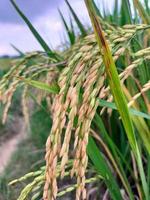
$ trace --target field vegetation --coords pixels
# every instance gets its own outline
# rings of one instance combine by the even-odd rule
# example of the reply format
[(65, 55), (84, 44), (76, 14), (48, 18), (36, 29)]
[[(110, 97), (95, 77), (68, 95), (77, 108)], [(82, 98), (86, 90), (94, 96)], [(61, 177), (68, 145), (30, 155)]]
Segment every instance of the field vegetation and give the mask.
[(2, 199), (21, 200), (29, 199), (36, 200), (74, 199), (133, 200), (150, 200), (150, 194), (150, 45), (150, 6), (148, 0), (122, 0), (120, 5), (118, 0), (115, 0), (114, 9), (110, 14), (103, 6), (103, 10), (92, 0), (85, 0), (91, 23), (90, 27), (85, 26), (75, 12), (69, 1), (65, 0), (70, 14), (70, 21), (66, 20), (60, 9), (59, 13), (66, 32), (67, 39), (62, 47), (63, 51), (54, 50), (50, 48), (15, 2), (11, 0), (12, 5), (26, 24), (43, 49), (44, 50), (22, 54), (17, 58), (12, 60), (13, 65), (9, 70), (3, 71), (0, 79), (1, 123), (5, 124), (10, 115), (15, 116), (19, 113), (23, 118), (29, 137), (22, 141), (1, 179)]

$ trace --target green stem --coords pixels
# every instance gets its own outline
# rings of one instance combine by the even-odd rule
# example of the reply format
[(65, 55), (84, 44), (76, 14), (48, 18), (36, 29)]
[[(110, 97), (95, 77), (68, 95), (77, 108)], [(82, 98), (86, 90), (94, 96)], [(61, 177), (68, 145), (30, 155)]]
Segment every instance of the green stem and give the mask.
[(110, 89), (119, 112), (122, 119), (123, 124), (130, 144), (136, 158), (138, 166), (144, 192), (146, 200), (148, 200), (148, 187), (147, 185), (143, 167), (142, 163), (142, 159), (140, 153), (136, 139), (134, 131), (133, 126), (129, 112), (129, 110), (127, 104), (126, 99), (122, 90), (120, 81), (116, 67), (107, 41), (104, 34), (99, 20), (97, 15), (94, 13), (96, 13), (93, 6), (92, 0), (85, 0), (85, 1), (94, 30), (95, 34), (104, 63), (107, 76), (109, 83)]

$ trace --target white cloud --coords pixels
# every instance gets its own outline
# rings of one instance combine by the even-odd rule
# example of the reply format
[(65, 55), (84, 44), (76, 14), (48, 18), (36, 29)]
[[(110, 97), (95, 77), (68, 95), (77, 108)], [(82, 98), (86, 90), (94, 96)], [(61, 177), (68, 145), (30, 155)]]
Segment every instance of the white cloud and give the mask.
[[(15, 50), (10, 46), (10, 43), (14, 44), (15, 46), (24, 52), (29, 51), (42, 49), (38, 43), (32, 35), (32, 34), (26, 25), (18, 24), (16, 24), (0, 23), (0, 28), (1, 32), (0, 37), (0, 55), (7, 54), (14, 54)], [(33, 23), (35, 27), (36, 27), (38, 31), (50, 46), (52, 46), (55, 48), (60, 45), (61, 41), (61, 38), (65, 37), (64, 36), (64, 29), (59, 15), (57, 10), (52, 10), (52, 12), (48, 12), (48, 11), (41, 16), (38, 17)], [(84, 22), (86, 22), (87, 16), (87, 12), (85, 8), (84, 2), (81, 0), (71, 0), (69, 1), (75, 10), (83, 20), (84, 17)], [(60, 6), (61, 10), (66, 18), (69, 16), (65, 13), (68, 13), (68, 9), (66, 5), (65, 5), (63, 1), (59, 6)]]
[(56, 48), (60, 43), (60, 33), (62, 32), (63, 28), (61, 21), (57, 13), (56, 12), (55, 16), (51, 16), (51, 15), (47, 13), (48, 14), (44, 14), (46, 15), (40, 17), (36, 20), (35, 25), (37, 29), (42, 36), (46, 41), (48, 44)]
[[(41, 50), (42, 49), (30, 31), (27, 26), (22, 24), (0, 23), (0, 31), (1, 29), (0, 38), (0, 55), (7, 54), (11, 55), (16, 53), (14, 49), (10, 46), (10, 43), (14, 44), (17, 48), (24, 52), (29, 51), (37, 50)], [(57, 48), (60, 44), (62, 41), (62, 37), (64, 40), (64, 29), (59, 15), (57, 9), (56, 11), (56, 8), (50, 12), (47, 11), (47, 12), (37, 18), (36, 19), (33, 23), (33, 24), (37, 29), (38, 31), (49, 45), (55, 48)], [(83, 0), (69, 0), (69, 1), (77, 14), (85, 25), (90, 24), (89, 19), (87, 11)], [(68, 18), (68, 14), (69, 12), (67, 7), (63, 1), (59, 5), (62, 12), (66, 19)], [(112, 7), (112, 5), (110, 2), (109, 6)]]
[(0, 47), (0, 54), (4, 55), (7, 54), (8, 54), (8, 52), (10, 49), (7, 45), (3, 44), (1, 44)]
[(6, 54), (11, 54), (9, 55), (16, 54), (16, 51), (12, 48), (10, 44), (13, 44), (21, 50), (25, 52), (28, 51), (38, 49), (40, 48), (39, 44), (37, 42), (30, 32), (26, 26), (17, 24), (15, 25), (7, 23), (3, 24), (4, 23), (0, 23), (0, 28), (1, 32), (0, 37), (0, 53), (1, 55)]

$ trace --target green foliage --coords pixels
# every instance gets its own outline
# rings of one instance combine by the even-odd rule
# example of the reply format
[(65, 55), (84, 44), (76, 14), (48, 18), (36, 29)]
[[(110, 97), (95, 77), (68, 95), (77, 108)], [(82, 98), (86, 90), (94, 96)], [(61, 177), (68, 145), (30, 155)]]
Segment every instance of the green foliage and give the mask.
[(36, 38), (39, 43), (43, 48), (47, 54), (48, 56), (52, 57), (58, 61), (59, 59), (60, 61), (60, 56), (58, 55), (50, 49), (50, 48), (46, 43), (44, 40), (33, 26), (32, 24), (28, 19), (19, 8), (15, 2), (14, 0), (10, 0), (10, 1), (18, 13), (25, 22), (33, 34), (35, 38)]
[(36, 88), (46, 91), (50, 93), (57, 94), (59, 91), (60, 90), (58, 85), (55, 83), (54, 83), (51, 85), (46, 84), (42, 82), (28, 79), (23, 78), (23, 79), (18, 77), (18, 79), (20, 79), (27, 84), (28, 84)]
[(93, 139), (91, 138), (89, 138), (89, 141), (87, 149), (88, 153), (89, 156), (93, 163), (95, 167), (102, 177), (104, 177), (104, 181), (109, 189), (109, 190), (111, 194), (112, 199), (116, 200), (116, 199), (120, 200), (122, 199), (119, 188), (114, 178), (113, 179), (113, 175), (110, 170), (108, 166), (96, 145)]
[(75, 35), (74, 28), (72, 22), (72, 21), (70, 18), (71, 28), (69, 27), (63, 15), (59, 9), (59, 13), (61, 18), (64, 25), (64, 27), (68, 36), (68, 38), (71, 46), (72, 45), (75, 43), (76, 36)]
[(121, 18), (120, 22), (121, 20), (121, 25), (130, 24), (132, 23), (132, 19), (131, 8), (129, 1), (130, 0), (122, 0), (121, 3), (122, 1), (121, 6)]
[(36, 109), (33, 113), (30, 120), (30, 125), (31, 137), (36, 146), (40, 148), (45, 148), (45, 144), (48, 136), (49, 135), (52, 123), (52, 121), (50, 117), (50, 112), (49, 114), (48, 109), (45, 101), (43, 101), (41, 106)]
[[(144, 1), (145, 6), (136, 0), (133, 1), (135, 6), (133, 10), (129, 0), (121, 0), (121, 8), (117, 0), (115, 2), (114, 12), (110, 13), (104, 9), (102, 14), (96, 4), (91, 4), (92, 1), (86, 1), (95, 32), (97, 36), (95, 41), (94, 34), (89, 34), (87, 30), (75, 12), (69, 1), (65, 0), (70, 12), (70, 13), (80, 32), (80, 37), (76, 36), (72, 20), (69, 25), (63, 15), (59, 10), (61, 19), (63, 23), (71, 46), (65, 52), (57, 54), (51, 50), (15, 3), (11, 0), (17, 11), (26, 23), (49, 57), (49, 58), (42, 52), (26, 55), (17, 61), (15, 66), (2, 77), (0, 91), (5, 95), (14, 87), (14, 83), (18, 81), (15, 89), (21, 85), (23, 89), (23, 101), (25, 104), (25, 97), (31, 96), (34, 102), (30, 120), (31, 136), (34, 144), (39, 148), (43, 148), (51, 128), (54, 124), (60, 126), (65, 117), (57, 121), (63, 112), (66, 118), (66, 122), (62, 128), (60, 139), (64, 141), (67, 124), (75, 111), (74, 104), (70, 104), (72, 96), (78, 99), (77, 110), (77, 114), (73, 119), (73, 126), (69, 128), (73, 130), (73, 140), (68, 140), (70, 153), (72, 157), (72, 144), (77, 136), (74, 132), (80, 123), (80, 133), (78, 136), (83, 143), (86, 144), (82, 130), (85, 124), (81, 122), (83, 118), (91, 123), (88, 130), (90, 133), (87, 149), (89, 159), (85, 183), (92, 183), (98, 180), (97, 186), (100, 186), (100, 192), (105, 192), (109, 191), (108, 198), (116, 200), (124, 198), (133, 199), (137, 197), (141, 200), (149, 198), (150, 178), (150, 161), (149, 157), (150, 147), (149, 121), (150, 117), (149, 103), (150, 97), (149, 90), (150, 86), (149, 78), (150, 80), (149, 66), (150, 62), (149, 35), (149, 18), (150, 10), (147, 0)], [(43, 190), (45, 167), (40, 170), (40, 175), (36, 176), (29, 176), (34, 179), (21, 191), (20, 199), (25, 199), (29, 192), (36, 191), (34, 196), (41, 194)], [(58, 197), (79, 188), (79, 184), (72, 184), (58, 193)], [(81, 115), (84, 109), (79, 109), (88, 105), (88, 108), (94, 108), (94, 114), (92, 118), (89, 111), (88, 115)], [(65, 176), (68, 176), (74, 161), (69, 159)], [(56, 167), (57, 177), (61, 174), (61, 162)], [(57, 145), (57, 138), (54, 132), (50, 139)], [(58, 101), (58, 104), (55, 113), (51, 104)], [(32, 173), (17, 180), (23, 181)], [(58, 111), (65, 102), (67, 103), (63, 108), (60, 113)], [(59, 103), (58, 99), (59, 95), (64, 97)], [(52, 75), (52, 79), (47, 78), (48, 74)], [(73, 89), (77, 89), (77, 93), (73, 94)], [(24, 103), (24, 111), (27, 111), (27, 107)], [(136, 25), (142, 21), (147, 23)], [(94, 169), (94, 175), (90, 172)], [(87, 84), (91, 84), (89, 89)], [(103, 72), (105, 67), (106, 74)], [(124, 192), (125, 197), (122, 196)]]
[(66, 3), (74, 19), (74, 20), (76, 23), (79, 29), (82, 36), (83, 37), (85, 37), (87, 34), (87, 32), (84, 26), (81, 22), (80, 20), (73, 9), (68, 0), (65, 0)]
[[(150, 119), (150, 115), (136, 110), (131, 108), (129, 108), (129, 112), (131, 115), (135, 115), (146, 119)], [(116, 103), (109, 102), (99, 99), (99, 104), (101, 107), (105, 107), (105, 106), (109, 108), (117, 110), (117, 108), (115, 104)]]
[[(8, 200), (8, 199), (12, 200), (16, 200), (18, 197), (23, 184), (19, 184), (14, 186), (8, 186), (8, 184), (14, 177), (18, 177), (22, 176), (30, 171), (38, 170), (43, 164), (43, 160), (44, 152), (40, 151), (39, 150), (33, 143), (33, 141), (29, 138), (20, 143), (17, 150), (14, 153), (4, 172), (0, 177), (0, 199), (5, 200), (3, 199)], [(29, 179), (26, 183), (26, 184), (30, 182), (30, 180)]]
[[(100, 50), (101, 51), (103, 56), (103, 60), (105, 67), (106, 72), (109, 83), (110, 89), (112, 93), (117, 107), (123, 123), (128, 139), (136, 158), (138, 166), (144, 192), (145, 198), (148, 200), (149, 196), (149, 192), (148, 185), (146, 181), (146, 178), (142, 162), (142, 156), (141, 158), (139, 147), (136, 139), (135, 134), (133, 127), (126, 100), (121, 87), (120, 81), (115, 64), (114, 60), (113, 59), (111, 51), (107, 42), (100, 23), (98, 21), (97, 15), (94, 13), (96, 13), (91, 2), (87, 0), (86, 1), (87, 7), (95, 33)], [(130, 3), (127, 1), (125, 1), (127, 6)], [(130, 14), (130, 9), (126, 7), (126, 12), (128, 9)], [(147, 150), (148, 150), (150, 154), (150, 145)], [(130, 15), (131, 14), (127, 15), (130, 16)]]
[(11, 45), (16, 52), (20, 54), (19, 55), (20, 57), (25, 55), (24, 54), (24, 53), (14, 45), (12, 43)]
[[(137, 8), (138, 11), (141, 18), (143, 22), (143, 23), (148, 24), (150, 24), (150, 16), (148, 12), (146, 12), (146, 11), (142, 5), (142, 3), (138, 0), (133, 0), (135, 8)], [(148, 3), (149, 2), (145, 1), (146, 7), (148, 11)]]

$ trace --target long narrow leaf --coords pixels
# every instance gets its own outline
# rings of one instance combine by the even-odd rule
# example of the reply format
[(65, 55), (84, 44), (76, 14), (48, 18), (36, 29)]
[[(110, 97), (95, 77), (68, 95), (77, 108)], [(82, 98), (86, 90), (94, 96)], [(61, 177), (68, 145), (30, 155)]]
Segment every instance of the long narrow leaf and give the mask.
[(139, 0), (133, 0), (134, 5), (137, 9), (141, 18), (143, 22), (143, 23), (148, 24), (150, 24), (150, 17), (146, 11), (145, 10), (143, 6)]
[[(133, 195), (132, 190), (125, 172), (125, 170), (122, 164), (125, 163), (126, 166), (129, 170), (132, 175), (132, 170), (129, 168), (127, 163), (119, 149), (115, 144), (112, 139), (107, 132), (104, 125), (102, 120), (98, 114), (96, 113), (93, 121), (93, 125), (97, 125), (96, 126), (98, 129), (97, 134), (98, 132), (100, 133), (100, 137), (104, 143), (103, 146), (103, 148), (105, 143), (105, 148), (104, 148), (107, 152), (107, 156), (112, 163), (115, 170), (118, 175), (119, 176), (122, 183), (131, 200), (135, 199), (134, 198)], [(120, 158), (121, 156), (121, 160)], [(107, 147), (107, 150), (106, 149)]]
[(122, 0), (121, 3), (122, 1), (121, 6), (121, 25), (127, 24), (131, 24), (132, 22), (132, 16), (130, 7), (130, 3), (129, 0)]
[(144, 0), (145, 5), (147, 13), (150, 15), (150, 9), (149, 4), (149, 0)]
[(57, 84), (53, 84), (49, 85), (45, 83), (38, 81), (28, 79), (20, 77), (18, 77), (18, 79), (26, 83), (27, 84), (28, 84), (36, 88), (46, 91), (50, 93), (57, 94), (59, 91), (60, 90), (58, 85)]
[(90, 17), (94, 30), (96, 37), (102, 56), (105, 67), (106, 72), (109, 83), (110, 89), (113, 95), (114, 99), (122, 120), (128, 139), (136, 158), (136, 160), (138, 164), (140, 174), (143, 188), (146, 200), (148, 200), (149, 199), (148, 194), (148, 189), (145, 175), (142, 163), (142, 161), (140, 153), (136, 139), (132, 123), (127, 104), (126, 100), (121, 87), (120, 81), (115, 64), (108, 43), (102, 30), (101, 25), (95, 13), (95, 11), (91, 0), (85, 0), (86, 4)]
[(69, 8), (70, 11), (79, 29), (81, 33), (81, 34), (83, 37), (87, 35), (86, 29), (85, 29), (83, 24), (82, 24), (80, 20), (73, 9), (68, 1), (69, 0), (65, 0), (66, 3)]
[[(150, 115), (139, 111), (131, 108), (129, 108), (129, 110), (130, 114), (140, 117), (150, 120)], [(117, 108), (115, 104), (115, 103), (105, 101), (105, 100), (98, 99), (99, 101), (99, 105), (103, 107), (105, 106), (112, 109), (117, 110)]]
[(122, 199), (119, 188), (110, 169), (107, 164), (107, 163), (104, 159), (95, 143), (91, 136), (90, 138), (89, 136), (89, 140), (87, 150), (89, 156), (98, 172), (104, 177), (104, 181), (107, 186), (108, 187), (112, 197), (115, 200), (120, 200)]
[(95, 2), (93, 0), (93, 5), (95, 9), (97, 15), (102, 18), (102, 15), (99, 8), (97, 6)]
[(60, 10), (58, 10), (63, 23), (68, 36), (68, 38), (70, 42), (70, 43), (72, 46), (75, 42), (75, 35), (73, 31), (72, 33), (68, 25), (67, 24), (67, 23), (63, 15)]
[(106, 40), (100, 24), (94, 11), (92, 8), (93, 8), (91, 1), (87, 0), (86, 1), (87, 7), (89, 11), (89, 13), (95, 33), (97, 41), (99, 45), (100, 50), (102, 53), (103, 57), (103, 61), (105, 65), (105, 69), (107, 74), (107, 77), (109, 81), (110, 89), (114, 97), (115, 102), (122, 119), (125, 129), (129, 139), (131, 145), (135, 153), (136, 149), (136, 141), (134, 132), (131, 120), (129, 113), (126, 100), (121, 88), (121, 86), (118, 74), (116, 68), (110, 49)]
[(25, 54), (19, 49), (14, 45), (12, 44), (10, 44), (16, 52), (18, 52), (20, 56), (24, 56)]
[(55, 58), (56, 60), (60, 60), (60, 56), (51, 50), (49, 46), (48, 46), (44, 40), (33, 26), (29, 20), (28, 19), (19, 8), (15, 2), (14, 0), (10, 0), (10, 1), (18, 13), (27, 25), (37, 40), (42, 47), (44, 49), (48, 56)]

